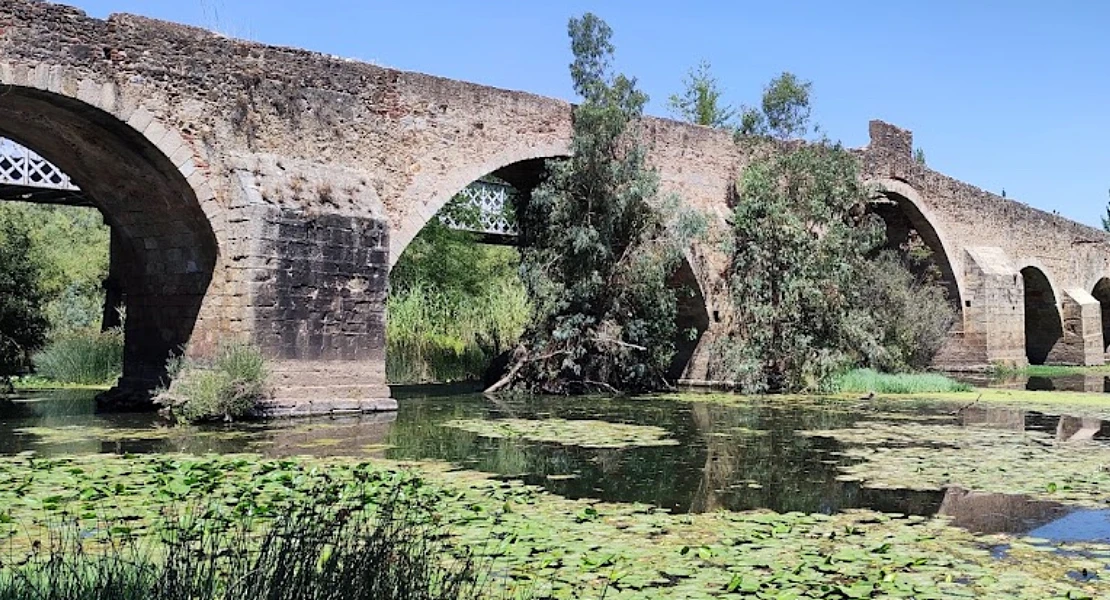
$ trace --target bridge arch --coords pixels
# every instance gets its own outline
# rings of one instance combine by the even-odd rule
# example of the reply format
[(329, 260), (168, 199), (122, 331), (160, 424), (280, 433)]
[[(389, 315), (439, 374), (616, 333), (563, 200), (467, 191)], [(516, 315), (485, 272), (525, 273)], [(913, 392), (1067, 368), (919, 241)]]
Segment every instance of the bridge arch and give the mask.
[(1101, 326), (1103, 337), (1103, 350), (1105, 353), (1110, 346), (1110, 275), (1099, 279), (1091, 288), (1091, 295), (1100, 303), (1101, 322)]
[(953, 258), (959, 256), (953, 250), (954, 246), (949, 240), (919, 193), (911, 186), (903, 181), (882, 178), (871, 180), (866, 183), (877, 193), (894, 204), (896, 211), (891, 211), (887, 214), (877, 211), (887, 224), (889, 236), (900, 237), (907, 233), (901, 229), (911, 227), (918, 232), (924, 242), (932, 252), (932, 259), (941, 272), (941, 280), (946, 289), (950, 302), (959, 309), (959, 314), (963, 314), (963, 300), (966, 296), (962, 274), (958, 272)]
[[(494, 176), (508, 183), (521, 193), (529, 193), (542, 179), (548, 160), (569, 157), (571, 150), (568, 140), (542, 144), (526, 143), (522, 146), (509, 147), (493, 154), (482, 161), (461, 166), (440, 177), (429, 176), (415, 180), (404, 192), (400, 206), (414, 206), (403, 218), (392, 225), (390, 248), (390, 267), (395, 266), (405, 250), (429, 221), (453, 198), (469, 185), (487, 176)], [(704, 276), (688, 250), (667, 283), (676, 293), (676, 324), (675, 355), (666, 374), (669, 380), (673, 383), (684, 376), (710, 323), (710, 313), (706, 298)]]
[(140, 106), (127, 108), (117, 86), (78, 78), (60, 69), (21, 69), (0, 63), (3, 89), (0, 99), (0, 135), (28, 147), (63, 171), (93, 206), (99, 209), (120, 243), (112, 255), (126, 301), (124, 372), (117, 389), (142, 395), (157, 385), (164, 373), (166, 357), (189, 344), (218, 259), (217, 237), (209, 218), (217, 213), (215, 194), (199, 166), (196, 151), (183, 137)]
[(394, 265), (407, 247), (425, 225), (452, 198), (468, 185), (487, 175), (497, 175), (515, 187), (534, 182), (527, 181), (538, 167), (541, 171), (545, 160), (570, 156), (569, 141), (535, 145), (509, 146), (477, 162), (455, 166), (447, 173), (420, 177), (413, 181), (402, 195), (399, 207), (411, 207), (401, 220), (393, 223), (390, 244), (390, 266)]
[(1049, 359), (1051, 352), (1064, 337), (1063, 323), (1059, 304), (1061, 296), (1044, 266), (1034, 261), (1020, 269), (1023, 283), (1025, 344), (1027, 358), (1030, 364), (1037, 365), (1045, 364)]

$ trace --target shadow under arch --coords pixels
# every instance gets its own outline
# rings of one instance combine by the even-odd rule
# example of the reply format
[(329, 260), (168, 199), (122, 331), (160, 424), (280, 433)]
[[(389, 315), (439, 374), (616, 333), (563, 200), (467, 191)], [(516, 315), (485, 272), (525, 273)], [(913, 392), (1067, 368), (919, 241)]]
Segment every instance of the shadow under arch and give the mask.
[(870, 182), (876, 187), (876, 191), (885, 201), (872, 202), (870, 210), (884, 220), (887, 232), (887, 247), (897, 248), (909, 241), (911, 233), (915, 230), (931, 253), (930, 259), (940, 272), (939, 283), (944, 287), (949, 301), (957, 310), (957, 314), (962, 314), (963, 300), (965, 296), (961, 279), (957, 275), (953, 266), (951, 246), (924, 205), (920, 196), (915, 189), (904, 182), (884, 179)]
[(1099, 302), (1101, 311), (1101, 319), (1103, 339), (1103, 351), (1105, 352), (1110, 346), (1110, 277), (1102, 277), (1092, 288), (1092, 296)]
[(703, 335), (709, 329), (710, 317), (702, 286), (692, 267), (688, 256), (684, 255), (678, 267), (668, 280), (668, 286), (676, 292), (676, 313), (675, 354), (666, 373), (667, 382), (674, 384), (685, 375)]
[(1035, 365), (1045, 364), (1053, 348), (1063, 337), (1063, 326), (1055, 292), (1049, 279), (1043, 270), (1035, 266), (1026, 266), (1020, 270), (1023, 279), (1025, 319), (1024, 325), (1026, 352), (1029, 363)]
[(64, 95), (32, 88), (8, 85), (0, 96), (0, 134), (30, 148), (67, 174), (91, 204), (101, 211), (121, 246), (113, 249), (113, 271), (119, 274), (126, 305), (124, 373), (116, 388), (127, 396), (142, 398), (164, 377), (167, 357), (186, 345), (192, 335), (202, 303), (213, 274), (218, 253), (216, 236), (192, 186), (169, 158), (149, 138), (104, 110)]

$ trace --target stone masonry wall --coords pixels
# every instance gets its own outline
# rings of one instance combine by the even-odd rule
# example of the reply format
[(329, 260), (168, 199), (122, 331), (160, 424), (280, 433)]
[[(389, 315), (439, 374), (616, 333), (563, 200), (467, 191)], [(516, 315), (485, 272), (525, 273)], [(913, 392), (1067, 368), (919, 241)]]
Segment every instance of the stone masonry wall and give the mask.
[(260, 206), (252, 211), (251, 222), (256, 232), (244, 274), (248, 278), (249, 306), (253, 314), (255, 343), (269, 356), (276, 372), (275, 399), (270, 412), (303, 412), (314, 413), (356, 410), (367, 411), (393, 407), (385, 380), (385, 305), (388, 293), (388, 225), (380, 219), (325, 214), (312, 215)]
[[(139, 164), (170, 164), (191, 191), (183, 205), (169, 205), (159, 214), (142, 204), (141, 189), (104, 206), (107, 218), (132, 223), (130, 242), (149, 258), (153, 250), (135, 239), (176, 239), (155, 234), (158, 222), (170, 226), (180, 207), (193, 203), (208, 221), (218, 252), (204, 274), (210, 280), (189, 347), (205, 350), (226, 337), (251, 336), (287, 363), (278, 372), (290, 388), (322, 381), (347, 388), (352, 398), (385, 394), (381, 336), (369, 330), (384, 323), (384, 286), (364, 306), (305, 293), (313, 289), (334, 290), (371, 272), (384, 281), (390, 264), (443, 203), (472, 180), (506, 166), (568, 153), (572, 106), (560, 100), (381, 67), (307, 51), (234, 40), (199, 29), (125, 14), (98, 21), (71, 7), (30, 0), (0, 2), (0, 83), (36, 92), (75, 120), (84, 108), (104, 111), (161, 155), (140, 157)], [(1102, 232), (994, 195), (914, 163), (910, 132), (874, 121), (869, 146), (858, 151), (865, 178), (900, 182), (945, 242), (959, 289), (976, 288), (968, 248), (998, 248), (1017, 268), (1040, 264), (1055, 288), (1088, 290), (1110, 271), (1110, 238)], [(643, 133), (665, 190), (709, 215), (716, 232), (726, 232), (732, 187), (754, 150), (723, 132), (662, 119), (646, 119)], [(693, 362), (704, 366), (706, 350), (731, 317), (724, 281), (726, 258), (712, 240), (692, 247), (689, 260), (712, 319)], [(1013, 343), (1009, 329), (997, 334), (988, 331), (998, 320), (966, 312), (962, 337), (976, 340), (973, 353), (1010, 356), (1012, 349), (990, 350), (997, 339)], [(357, 264), (346, 271), (314, 273), (303, 267), (302, 242)], [(63, 126), (82, 155), (108, 162), (122, 158), (117, 150), (100, 151), (96, 136), (78, 134), (74, 123)], [(178, 269), (188, 258), (167, 252), (152, 263)], [(363, 234), (377, 227), (382, 237), (349, 239), (331, 230)], [(48, 124), (29, 119), (24, 125), (30, 135), (47, 131)], [(345, 327), (362, 327), (360, 342), (348, 337)], [(362, 251), (373, 252), (373, 261), (360, 263)]]

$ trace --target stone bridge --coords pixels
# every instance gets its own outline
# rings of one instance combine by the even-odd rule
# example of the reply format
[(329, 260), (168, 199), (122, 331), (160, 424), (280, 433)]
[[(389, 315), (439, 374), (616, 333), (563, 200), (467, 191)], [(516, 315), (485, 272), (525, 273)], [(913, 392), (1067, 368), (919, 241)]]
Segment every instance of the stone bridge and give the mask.
[[(7, 0), (0, 5), (0, 134), (27, 146), (61, 168), (113, 228), (112, 271), (127, 301), (124, 391), (148, 389), (163, 373), (166, 356), (181, 348), (194, 355), (208, 354), (223, 339), (253, 340), (272, 359), (277, 411), (296, 413), (389, 408), (384, 372), (384, 336), (389, 270), (411, 240), (449, 198), (482, 176), (495, 175), (525, 193), (538, 182), (545, 159), (568, 154), (572, 107), (563, 101), (382, 67), (311, 52), (234, 40), (200, 29), (128, 15), (93, 20), (74, 8), (32, 0)], [(988, 193), (913, 162), (911, 133), (883, 123), (871, 122), (871, 143), (858, 151), (865, 176), (883, 191), (875, 205), (896, 241), (913, 227), (933, 249), (961, 315), (937, 361), (940, 366), (971, 368), (997, 363), (1100, 364), (1104, 361), (1104, 304), (1110, 306), (1110, 239), (1102, 232)], [(732, 185), (748, 161), (749, 149), (722, 132), (667, 120), (647, 119), (644, 132), (664, 187), (724, 226)], [(696, 291), (679, 309), (683, 324), (703, 332), (699, 339), (682, 347), (673, 375), (690, 380), (707, 380), (712, 341), (731, 319), (723, 278), (724, 258), (712, 243), (693, 246), (675, 281)]]

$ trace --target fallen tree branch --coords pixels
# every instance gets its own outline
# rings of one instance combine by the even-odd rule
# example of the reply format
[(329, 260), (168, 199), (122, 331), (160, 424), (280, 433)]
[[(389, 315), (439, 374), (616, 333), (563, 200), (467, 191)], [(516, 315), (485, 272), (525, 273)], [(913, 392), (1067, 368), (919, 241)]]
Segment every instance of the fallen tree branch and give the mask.
[(980, 393), (974, 401), (961, 407), (955, 411), (948, 413), (952, 415), (957, 415), (977, 404), (982, 397), (982, 393)]
[(591, 385), (605, 389), (616, 396), (621, 392), (609, 384), (602, 382), (590, 380), (583, 380), (584, 384)]
[[(570, 353), (566, 349), (545, 354), (540, 356), (529, 358), (525, 358), (516, 362), (506, 375), (490, 386), (483, 391), (484, 394), (493, 394), (510, 384), (520, 370), (525, 364), (548, 359), (560, 355)], [(517, 348), (519, 352), (525, 352), (522, 346)]]
[(647, 347), (613, 339), (596, 336), (592, 339), (597, 342), (614, 344), (619, 346), (632, 348), (641, 351), (647, 351)]

